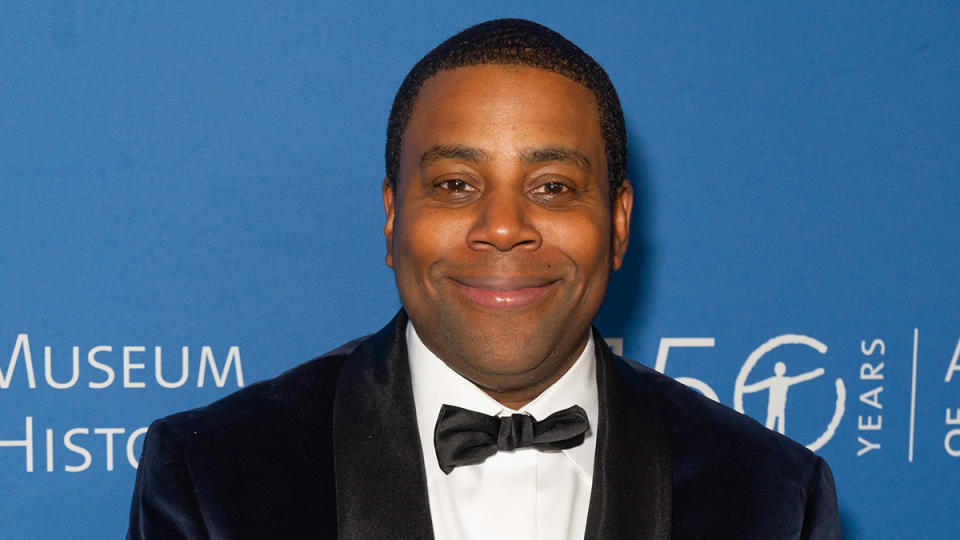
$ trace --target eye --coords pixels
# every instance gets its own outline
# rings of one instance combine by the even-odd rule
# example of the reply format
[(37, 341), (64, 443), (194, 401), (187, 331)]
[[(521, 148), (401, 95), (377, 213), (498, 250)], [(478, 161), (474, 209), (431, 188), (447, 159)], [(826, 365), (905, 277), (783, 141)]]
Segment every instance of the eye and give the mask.
[(437, 186), (442, 189), (456, 193), (465, 193), (478, 191), (474, 187), (467, 182), (461, 179), (447, 179), (438, 183)]
[(548, 180), (539, 184), (530, 192), (531, 196), (543, 202), (557, 202), (565, 200), (575, 193), (568, 183), (555, 180)]
[(534, 192), (540, 194), (553, 196), (563, 194), (571, 189), (567, 186), (559, 182), (546, 182), (535, 189)]
[(432, 196), (438, 201), (444, 201), (450, 203), (455, 203), (466, 202), (475, 198), (479, 195), (480, 189), (474, 184), (470, 178), (456, 177), (437, 178), (433, 183)]

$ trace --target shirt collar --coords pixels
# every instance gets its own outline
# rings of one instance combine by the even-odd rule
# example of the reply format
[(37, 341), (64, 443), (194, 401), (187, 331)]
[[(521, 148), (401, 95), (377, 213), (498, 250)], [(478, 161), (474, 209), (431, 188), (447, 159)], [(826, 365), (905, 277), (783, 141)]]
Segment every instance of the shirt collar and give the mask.
[(596, 378), (596, 358), (592, 331), (582, 353), (564, 375), (532, 401), (517, 411), (509, 409), (492, 398), (467, 379), (458, 374), (426, 347), (417, 334), (411, 322), (407, 323), (406, 338), (418, 427), (428, 483), (441, 473), (434, 448), (434, 430), (439, 411), (443, 404), (454, 405), (490, 415), (507, 415), (517, 412), (530, 414), (538, 420), (573, 405), (579, 405), (586, 411), (590, 425), (583, 444), (563, 451), (587, 480), (592, 482), (599, 405)]

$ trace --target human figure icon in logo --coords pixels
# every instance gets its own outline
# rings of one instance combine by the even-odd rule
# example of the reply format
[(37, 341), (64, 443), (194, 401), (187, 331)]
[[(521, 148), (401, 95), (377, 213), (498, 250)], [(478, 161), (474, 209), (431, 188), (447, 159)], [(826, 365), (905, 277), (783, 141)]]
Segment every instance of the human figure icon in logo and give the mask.
[(743, 392), (755, 392), (767, 388), (769, 392), (766, 422), (765, 426), (770, 429), (774, 429), (781, 434), (785, 434), (785, 412), (787, 397), (787, 392), (790, 386), (816, 378), (824, 374), (824, 369), (820, 368), (794, 376), (785, 376), (786, 366), (783, 362), (777, 361), (774, 367), (775, 375), (755, 383), (743, 386)]

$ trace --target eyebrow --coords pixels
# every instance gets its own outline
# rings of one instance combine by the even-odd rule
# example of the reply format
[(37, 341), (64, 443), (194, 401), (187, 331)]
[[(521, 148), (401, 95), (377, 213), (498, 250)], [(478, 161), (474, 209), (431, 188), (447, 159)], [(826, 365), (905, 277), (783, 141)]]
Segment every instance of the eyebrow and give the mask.
[[(540, 148), (521, 150), (518, 156), (518, 160), (525, 165), (553, 162), (570, 163), (586, 171), (591, 171), (591, 162), (585, 154), (577, 149), (559, 146), (547, 146)], [(442, 159), (452, 159), (465, 161), (477, 164), (483, 164), (490, 160), (489, 155), (482, 149), (463, 145), (451, 144), (437, 144), (428, 149), (422, 156), (420, 162), (422, 168)]]
[(547, 147), (532, 149), (525, 149), (520, 152), (519, 160), (525, 164), (531, 164), (551, 162), (562, 162), (572, 164), (586, 171), (591, 171), (591, 164), (589, 158), (582, 152), (576, 149), (558, 146), (549, 146)]
[(441, 159), (454, 159), (466, 161), (479, 164), (489, 161), (489, 157), (486, 152), (478, 148), (460, 145), (452, 145), (443, 144), (439, 145), (434, 145), (423, 154), (420, 161), (422, 168)]

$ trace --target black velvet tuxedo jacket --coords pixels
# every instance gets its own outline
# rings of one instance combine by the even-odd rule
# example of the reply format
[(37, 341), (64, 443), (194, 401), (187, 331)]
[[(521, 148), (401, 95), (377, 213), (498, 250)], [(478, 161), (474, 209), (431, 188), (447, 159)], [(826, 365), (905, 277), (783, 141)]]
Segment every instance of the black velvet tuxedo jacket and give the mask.
[[(134, 491), (128, 538), (170, 539), (185, 538), (268, 539), (331, 538), (360, 539), (430, 539), (433, 535), (405, 343), (406, 316), (402, 311), (386, 328), (273, 378), (241, 390), (209, 406), (157, 420), (147, 433)], [(596, 334), (599, 405), (598, 441), (586, 536), (592, 539), (829, 539), (841, 537), (832, 477), (825, 462), (798, 444), (652, 370), (613, 355)]]

